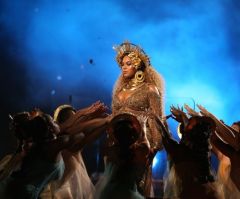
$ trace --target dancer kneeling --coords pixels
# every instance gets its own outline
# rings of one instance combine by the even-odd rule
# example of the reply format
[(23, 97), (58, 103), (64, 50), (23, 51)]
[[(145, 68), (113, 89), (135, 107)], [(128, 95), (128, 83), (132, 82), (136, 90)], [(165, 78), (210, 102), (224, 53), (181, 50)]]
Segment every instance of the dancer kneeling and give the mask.
[(146, 132), (145, 126), (141, 126), (141, 124), (146, 124), (146, 118), (139, 118), (144, 121), (139, 121), (136, 117), (130, 114), (125, 113), (115, 116), (110, 123), (110, 128), (108, 133), (109, 139), (109, 145), (106, 151), (107, 159), (107, 164), (104, 175), (103, 179), (101, 179), (97, 186), (96, 198), (103, 199), (143, 199), (144, 197), (138, 192), (137, 187), (139, 180), (141, 180), (146, 170), (151, 162), (151, 155), (149, 142), (147, 141)]
[[(64, 198), (71, 199), (79, 198), (84, 199), (92, 199), (95, 191), (94, 185), (92, 183), (88, 175), (80, 150), (75, 149), (74, 151), (65, 148), (62, 152), (65, 168), (64, 174), (62, 179), (58, 181), (51, 184), (51, 191), (55, 199), (59, 198), (60, 199)], [(67, 123), (72, 123), (71, 127), (64, 133), (72, 134), (76, 133), (72, 129), (78, 129), (86, 126), (88, 130), (91, 122), (91, 129), (95, 126), (98, 127), (102, 120), (103, 119), (98, 117), (102, 116), (105, 112), (107, 108), (101, 102), (95, 102), (92, 106), (76, 111), (72, 106), (68, 105), (62, 105), (57, 108), (54, 115), (54, 119), (61, 127), (66, 126)], [(106, 126), (100, 126), (100, 128), (96, 128), (96, 130), (88, 133), (86, 141), (85, 137), (85, 144), (89, 143), (94, 140), (102, 133)], [(92, 119), (96, 117), (99, 119)], [(80, 146), (79, 149), (83, 149)]]
[(187, 198), (202, 199), (219, 199), (223, 197), (218, 191), (216, 182), (210, 168), (210, 144), (209, 139), (211, 134), (215, 129), (215, 124), (211, 118), (207, 117), (203, 117), (197, 116), (189, 118), (186, 115), (186, 114), (179, 109), (172, 107), (171, 111), (177, 121), (181, 123), (180, 128), (182, 135), (182, 137), (179, 143), (172, 139), (170, 133), (159, 118), (157, 120), (159, 127), (159, 131), (163, 133), (163, 143), (166, 150), (168, 154), (170, 165), (170, 170), (165, 189), (164, 197), (169, 198), (176, 198), (183, 199)]
[[(26, 154), (23, 158), (20, 170), (14, 172), (0, 183), (0, 198), (11, 199), (18, 198), (33, 199), (37, 199), (44, 188), (48, 183), (59, 178), (63, 175), (64, 169), (64, 164), (60, 151), (67, 148), (74, 150), (80, 146), (82, 146), (85, 144), (86, 136), (84, 133), (80, 132), (73, 135), (69, 135), (57, 136), (60, 131), (59, 127), (53, 120), (50, 116), (39, 111), (35, 111), (29, 115), (29, 120), (24, 121), (23, 130), (25, 134), (29, 138), (26, 140), (31, 140), (32, 145)], [(101, 125), (103, 126), (107, 124), (107, 120), (103, 120)]]

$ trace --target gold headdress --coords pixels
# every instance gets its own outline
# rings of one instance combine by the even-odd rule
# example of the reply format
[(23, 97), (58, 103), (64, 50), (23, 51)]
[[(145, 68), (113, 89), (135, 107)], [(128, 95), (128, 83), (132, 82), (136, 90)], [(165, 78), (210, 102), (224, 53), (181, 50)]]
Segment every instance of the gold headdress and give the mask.
[(144, 64), (146, 68), (147, 67), (150, 65), (150, 61), (149, 58), (143, 50), (138, 46), (127, 41), (126, 41), (119, 46), (114, 46), (114, 51), (115, 49), (117, 53), (116, 60), (118, 63), (120, 67), (121, 65), (121, 63), (124, 56), (126, 55), (132, 60), (133, 64), (137, 70), (138, 69), (139, 69), (141, 65), (140, 66), (141, 60)]

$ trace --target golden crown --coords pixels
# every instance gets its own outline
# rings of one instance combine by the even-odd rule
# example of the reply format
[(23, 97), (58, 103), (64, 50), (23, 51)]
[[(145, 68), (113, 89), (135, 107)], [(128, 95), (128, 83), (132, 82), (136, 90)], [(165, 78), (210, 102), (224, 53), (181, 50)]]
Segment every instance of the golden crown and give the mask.
[(140, 66), (140, 64), (141, 60), (144, 64), (146, 68), (147, 67), (150, 65), (150, 61), (149, 58), (143, 50), (142, 48), (136, 45), (129, 42), (130, 41), (125, 41), (125, 42), (118, 46), (115, 46), (113, 47), (114, 49), (117, 53), (116, 60), (120, 67), (121, 65), (121, 63), (124, 56), (127, 55), (133, 62), (133, 64), (137, 70)]

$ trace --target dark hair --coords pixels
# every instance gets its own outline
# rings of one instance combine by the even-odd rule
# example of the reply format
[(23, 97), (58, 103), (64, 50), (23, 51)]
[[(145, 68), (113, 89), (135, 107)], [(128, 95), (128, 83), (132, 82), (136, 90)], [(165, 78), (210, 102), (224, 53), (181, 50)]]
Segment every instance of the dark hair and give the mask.
[(127, 147), (136, 142), (139, 136), (139, 133), (135, 127), (134, 127), (132, 122), (128, 120), (121, 120), (117, 122), (116, 122), (114, 126), (113, 127), (113, 133), (115, 137), (119, 144), (120, 145), (124, 147)]
[(182, 140), (180, 141), (183, 143), (191, 143), (192, 146), (197, 149), (205, 148), (207, 150), (209, 143), (209, 139), (211, 135), (211, 134), (215, 129), (216, 126), (214, 121), (211, 118), (203, 116), (202, 117), (198, 116), (195, 116), (189, 119), (189, 124), (191, 123), (193, 124), (192, 128), (188, 129), (188, 131), (186, 132), (184, 132), (184, 136)]
[(240, 121), (237, 121), (232, 124), (232, 125), (236, 125), (240, 127)]
[(54, 131), (54, 125), (53, 120), (51, 116), (47, 114), (43, 114), (38, 116), (29, 121), (29, 127), (30, 125), (29, 132), (30, 130), (29, 135), (30, 133), (34, 142), (40, 142), (45, 140), (46, 139), (53, 137)]
[(30, 135), (29, 134), (29, 124), (30, 116), (29, 112), (21, 112), (14, 115), (13, 116), (11, 121), (9, 125), (10, 131), (12, 131), (17, 138), (17, 139), (21, 140), (28, 139)]

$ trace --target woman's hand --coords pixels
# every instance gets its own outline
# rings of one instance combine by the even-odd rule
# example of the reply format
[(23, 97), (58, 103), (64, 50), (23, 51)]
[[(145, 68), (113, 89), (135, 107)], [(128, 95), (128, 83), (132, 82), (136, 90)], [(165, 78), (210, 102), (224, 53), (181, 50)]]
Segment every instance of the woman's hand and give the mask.
[(184, 108), (187, 110), (188, 114), (188, 115), (193, 116), (201, 116), (199, 112), (197, 112), (191, 108), (186, 104), (184, 104)]
[(76, 126), (83, 122), (96, 118), (102, 117), (106, 117), (107, 116), (106, 112), (107, 108), (104, 104), (99, 101), (96, 102), (87, 108), (81, 109), (79, 110), (66, 121), (64, 123), (59, 125), (62, 132), (66, 132), (74, 126)]
[(200, 105), (197, 105), (198, 109), (199, 108), (201, 115), (209, 117), (215, 120), (216, 119), (218, 119), (211, 113), (210, 113), (207, 109)]
[(107, 106), (105, 106), (105, 104), (99, 101), (98, 101), (94, 103), (90, 106), (84, 109), (79, 109), (81, 110), (77, 111), (75, 115), (78, 117), (80, 116), (84, 116), (88, 118), (89, 120), (89, 118), (100, 117), (104, 117), (106, 116)]
[(183, 122), (187, 122), (185, 121), (189, 119), (188, 118), (186, 114), (183, 110), (183, 108), (180, 109), (180, 107), (177, 107), (177, 108), (173, 106), (172, 107), (171, 105), (170, 110), (173, 115), (175, 120), (181, 123)]

